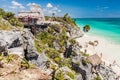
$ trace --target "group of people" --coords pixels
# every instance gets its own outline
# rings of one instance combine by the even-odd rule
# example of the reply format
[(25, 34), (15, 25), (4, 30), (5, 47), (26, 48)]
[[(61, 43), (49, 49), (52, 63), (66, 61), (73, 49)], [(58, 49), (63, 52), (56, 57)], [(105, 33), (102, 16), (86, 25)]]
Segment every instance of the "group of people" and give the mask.
[(34, 22), (33, 21), (33, 17), (31, 15), (29, 17), (29, 15), (24, 17), (20, 16), (21, 21), (27, 24), (30, 23)]

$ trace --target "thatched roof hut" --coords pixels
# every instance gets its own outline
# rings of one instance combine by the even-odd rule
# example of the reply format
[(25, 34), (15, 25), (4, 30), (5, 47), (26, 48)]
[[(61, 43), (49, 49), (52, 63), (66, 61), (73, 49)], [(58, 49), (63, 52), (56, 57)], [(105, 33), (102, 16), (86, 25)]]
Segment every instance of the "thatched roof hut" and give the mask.
[(86, 59), (94, 66), (101, 64), (102, 60), (101, 61), (101, 57), (100, 57), (96, 54), (90, 56)]

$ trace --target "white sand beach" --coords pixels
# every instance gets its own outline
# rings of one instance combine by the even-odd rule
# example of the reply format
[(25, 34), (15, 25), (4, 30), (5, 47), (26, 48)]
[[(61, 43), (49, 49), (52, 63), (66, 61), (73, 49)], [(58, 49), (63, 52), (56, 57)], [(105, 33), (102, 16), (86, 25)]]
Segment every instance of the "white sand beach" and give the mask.
[[(116, 74), (120, 76), (120, 65), (119, 67), (120, 63), (120, 45), (116, 45), (112, 43), (111, 42), (104, 39), (100, 37), (96, 36), (92, 36), (84, 35), (83, 37), (75, 39), (80, 43), (78, 44), (82, 46), (82, 48), (83, 52), (86, 48), (88, 54), (93, 55), (91, 54), (95, 54), (98, 53), (96, 54), (101, 55), (102, 52), (102, 58), (106, 65), (109, 66), (111, 63), (112, 66), (111, 67)], [(89, 41), (92, 41), (93, 42), (97, 40), (98, 41), (98, 45), (97, 46), (93, 46), (89, 44)], [(115, 63), (113, 66), (113, 62), (115, 61)]]

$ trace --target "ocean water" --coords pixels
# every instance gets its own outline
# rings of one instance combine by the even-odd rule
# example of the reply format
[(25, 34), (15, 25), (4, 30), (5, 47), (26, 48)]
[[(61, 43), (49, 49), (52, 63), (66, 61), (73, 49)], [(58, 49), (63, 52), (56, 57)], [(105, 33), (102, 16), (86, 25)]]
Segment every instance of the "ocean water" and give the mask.
[(86, 34), (91, 35), (95, 35), (96, 37), (96, 35), (104, 38), (112, 43), (114, 43), (120, 45), (120, 18), (77, 18), (76, 21), (77, 25), (82, 29), (83, 29), (84, 25), (89, 24), (90, 26), (90, 31)]

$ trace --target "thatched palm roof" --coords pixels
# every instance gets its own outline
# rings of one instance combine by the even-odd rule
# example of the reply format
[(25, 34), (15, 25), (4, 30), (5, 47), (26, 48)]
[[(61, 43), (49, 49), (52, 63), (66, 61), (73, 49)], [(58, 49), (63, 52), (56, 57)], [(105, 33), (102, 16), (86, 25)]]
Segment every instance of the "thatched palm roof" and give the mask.
[(94, 66), (101, 64), (102, 60), (101, 61), (101, 57), (100, 57), (96, 54), (90, 56), (86, 59)]

